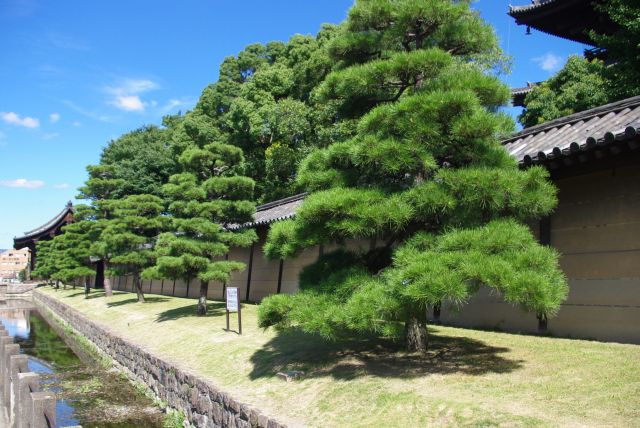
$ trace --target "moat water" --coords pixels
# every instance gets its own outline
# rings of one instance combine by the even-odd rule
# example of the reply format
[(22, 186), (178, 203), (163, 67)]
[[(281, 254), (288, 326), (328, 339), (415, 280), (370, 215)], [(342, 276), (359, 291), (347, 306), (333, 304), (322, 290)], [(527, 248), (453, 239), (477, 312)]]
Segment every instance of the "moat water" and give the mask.
[(41, 374), (42, 388), (56, 393), (56, 425), (60, 427), (81, 425), (85, 428), (115, 428), (162, 427), (165, 414), (142, 391), (137, 389), (119, 371), (105, 369), (71, 337), (65, 334), (61, 328), (54, 329), (29, 301), (21, 300), (0, 300), (0, 320), (9, 333), (20, 346), (21, 352), (29, 356), (29, 370)]

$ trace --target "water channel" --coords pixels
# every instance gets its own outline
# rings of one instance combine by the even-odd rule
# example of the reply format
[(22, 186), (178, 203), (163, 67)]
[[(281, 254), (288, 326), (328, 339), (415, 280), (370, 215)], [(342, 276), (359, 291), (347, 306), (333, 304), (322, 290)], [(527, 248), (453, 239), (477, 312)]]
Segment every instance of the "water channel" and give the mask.
[(162, 427), (166, 415), (143, 392), (137, 389), (118, 371), (104, 368), (98, 361), (59, 326), (52, 327), (29, 300), (0, 300), (0, 320), (16, 343), (20, 344), (21, 352), (29, 356), (29, 370), (41, 374), (42, 389), (54, 391), (57, 397), (56, 410), (56, 424), (60, 427), (81, 425), (85, 428), (115, 428)]

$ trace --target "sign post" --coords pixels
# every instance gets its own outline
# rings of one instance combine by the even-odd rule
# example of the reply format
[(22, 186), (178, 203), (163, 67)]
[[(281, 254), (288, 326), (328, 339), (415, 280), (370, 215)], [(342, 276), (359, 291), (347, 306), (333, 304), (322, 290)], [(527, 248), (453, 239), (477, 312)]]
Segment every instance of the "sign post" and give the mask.
[(230, 312), (237, 312), (238, 316), (238, 322), (239, 328), (238, 332), (241, 336), (242, 332), (241, 313), (241, 306), (239, 300), (239, 295), (237, 287), (226, 287), (226, 322), (227, 332), (230, 328), (229, 322)]

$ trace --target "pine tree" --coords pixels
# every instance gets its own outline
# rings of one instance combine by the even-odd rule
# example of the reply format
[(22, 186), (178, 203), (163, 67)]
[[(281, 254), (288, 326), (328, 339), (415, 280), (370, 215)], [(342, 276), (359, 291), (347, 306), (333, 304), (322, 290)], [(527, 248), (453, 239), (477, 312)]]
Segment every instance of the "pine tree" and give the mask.
[(32, 272), (32, 278), (44, 279), (48, 282), (52, 279), (52, 274), (56, 271), (55, 264), (55, 259), (53, 256), (53, 242), (50, 240), (46, 241), (40, 241), (36, 243), (36, 249), (38, 256), (36, 263), (35, 268)]
[(340, 34), (330, 48), (339, 69), (328, 75), (313, 96), (337, 105), (338, 120), (359, 120), (355, 137), (314, 152), (303, 161), (297, 178), (311, 193), (292, 220), (274, 224), (264, 250), (272, 259), (289, 257), (306, 247), (355, 239), (369, 239), (377, 243), (374, 249), (361, 253), (342, 251), (325, 256), (302, 273), (299, 294), (270, 296), (260, 305), (259, 320), (260, 326), (295, 327), (333, 339), (344, 334), (373, 333), (392, 338), (404, 338), (409, 351), (427, 350), (427, 310), (443, 301), (462, 304), (481, 286), (493, 287), (509, 301), (546, 316), (555, 313), (567, 292), (566, 282), (558, 267), (556, 251), (537, 244), (524, 221), (549, 214), (556, 204), (556, 194), (545, 170), (536, 167), (522, 172), (501, 146), (498, 137), (512, 130), (513, 123), (497, 109), (509, 101), (509, 91), (489, 70), (501, 61), (494, 33), (469, 6), (469, 1), (429, 0), (357, 0)]
[[(86, 167), (90, 177), (79, 190), (78, 199), (83, 199), (91, 201), (91, 220), (94, 221), (93, 226), (99, 235), (101, 231), (105, 228), (112, 217), (113, 207), (113, 202), (117, 196), (120, 188), (124, 185), (125, 180), (117, 177), (116, 172), (116, 168), (112, 165), (91, 165)], [(109, 278), (111, 271), (109, 268), (110, 259), (110, 255), (102, 241), (96, 239), (93, 243), (91, 250), (92, 255), (102, 258), (105, 273), (103, 283), (106, 298), (112, 296), (112, 289)]]
[(75, 284), (76, 279), (82, 278), (84, 282), (86, 291), (88, 291), (88, 278), (95, 273), (91, 259), (92, 253), (91, 249), (92, 245), (97, 239), (99, 231), (91, 217), (92, 208), (84, 205), (75, 206), (74, 222), (63, 227), (63, 233), (54, 237), (50, 245), (50, 252), (45, 254), (45, 266), (52, 266), (55, 271), (50, 274), (51, 278), (64, 284), (71, 283)]
[(200, 280), (200, 295), (197, 307), (197, 315), (204, 315), (207, 311), (206, 300), (210, 281), (228, 282), (231, 272), (243, 269), (245, 264), (236, 261), (219, 259), (229, 252), (229, 247), (248, 247), (258, 238), (252, 229), (234, 231), (224, 227), (233, 224), (241, 224), (252, 220), (256, 206), (251, 202), (255, 183), (250, 178), (240, 175), (243, 168), (243, 157), (241, 149), (227, 144), (202, 142), (186, 149), (178, 159), (184, 172), (170, 177), (169, 183), (163, 187), (170, 204), (168, 210), (172, 218), (171, 232), (160, 234), (156, 246), (158, 257), (156, 265), (143, 273), (146, 278), (181, 278), (187, 281), (194, 279)]
[(164, 208), (162, 199), (152, 195), (132, 195), (122, 199), (113, 201), (113, 212), (112, 217), (100, 236), (100, 240), (104, 253), (109, 255), (110, 262), (119, 274), (132, 274), (139, 303), (145, 301), (141, 283), (141, 271), (155, 264), (155, 253), (153, 249), (153, 243), (159, 234), (167, 228), (168, 218), (162, 215)]

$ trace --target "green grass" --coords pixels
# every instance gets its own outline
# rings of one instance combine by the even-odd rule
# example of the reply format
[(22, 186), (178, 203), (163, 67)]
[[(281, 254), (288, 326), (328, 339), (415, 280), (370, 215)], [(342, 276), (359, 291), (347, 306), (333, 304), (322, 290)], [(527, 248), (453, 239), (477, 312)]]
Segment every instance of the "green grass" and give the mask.
[[(298, 332), (282, 333), (257, 328), (257, 306), (242, 305), (243, 335), (225, 331), (225, 312), (222, 302), (210, 302), (209, 316), (195, 317), (196, 300), (149, 295), (145, 304), (138, 303), (134, 294), (117, 292), (107, 300), (101, 292), (93, 292), (91, 298), (85, 300), (82, 290), (52, 290), (47, 287), (40, 290), (65, 302), (124, 337), (134, 341), (150, 351), (197, 373), (233, 396), (292, 426), (344, 427), (433, 426), (640, 426), (640, 346), (520, 335), (445, 327), (430, 328), (431, 350), (425, 355), (407, 354), (395, 344), (371, 339), (332, 343)], [(303, 370), (304, 379), (288, 383), (275, 376), (282, 370)], [(232, 313), (231, 328), (237, 328), (237, 318)]]

